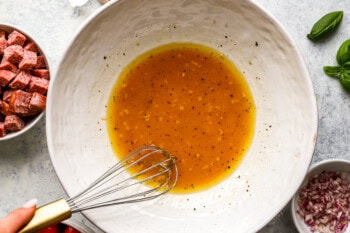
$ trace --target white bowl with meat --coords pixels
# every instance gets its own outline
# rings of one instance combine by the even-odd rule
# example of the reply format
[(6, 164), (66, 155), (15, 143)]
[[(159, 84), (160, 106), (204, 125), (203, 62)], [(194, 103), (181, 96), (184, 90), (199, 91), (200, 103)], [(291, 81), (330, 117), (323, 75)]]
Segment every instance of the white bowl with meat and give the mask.
[(46, 106), (46, 97), (50, 80), (50, 73), (48, 63), (43, 51), (40, 47), (37, 42), (21, 29), (12, 25), (4, 24), (0, 24), (0, 141), (7, 140), (18, 136), (29, 130), (41, 119), (44, 114)]
[(311, 166), (309, 172), (298, 191), (293, 198), (291, 204), (291, 208), (293, 220), (298, 231), (304, 233), (312, 232), (323, 233), (335, 232), (339, 233), (346, 232), (350, 232), (349, 224), (350, 214), (350, 161), (337, 159), (328, 159), (317, 163)]

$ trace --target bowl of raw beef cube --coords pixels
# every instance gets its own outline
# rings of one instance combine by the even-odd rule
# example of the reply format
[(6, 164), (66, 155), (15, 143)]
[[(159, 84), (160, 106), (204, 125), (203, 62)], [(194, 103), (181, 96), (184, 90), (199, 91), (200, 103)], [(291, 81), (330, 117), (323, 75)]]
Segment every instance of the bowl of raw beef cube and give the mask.
[(45, 112), (47, 95), (50, 79), (50, 74), (48, 62), (42, 50), (36, 42), (22, 30), (17, 27), (9, 25), (0, 24), (0, 141), (13, 138), (27, 131), (38, 122)]

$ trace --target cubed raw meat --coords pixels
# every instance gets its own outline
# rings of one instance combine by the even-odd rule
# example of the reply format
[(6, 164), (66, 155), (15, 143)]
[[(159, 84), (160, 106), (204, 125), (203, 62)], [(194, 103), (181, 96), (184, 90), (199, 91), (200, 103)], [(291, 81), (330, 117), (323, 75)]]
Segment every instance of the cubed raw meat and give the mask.
[(7, 102), (3, 101), (0, 100), (0, 113), (6, 116), (9, 115), (13, 115), (14, 113)]
[(11, 97), (15, 90), (7, 89), (6, 89), (3, 94), (3, 101), (7, 102), (8, 104), (10, 101)]
[(33, 111), (38, 112), (38, 113), (44, 111), (46, 107), (46, 96), (43, 95), (36, 92), (34, 92), (30, 101), (29, 105), (29, 109)]
[(10, 45), (12, 46), (8, 46), (4, 51), (4, 58), (8, 61), (12, 63), (17, 64), (23, 59), (24, 51), (24, 49), (19, 45)]
[(3, 55), (4, 54), (4, 50), (5, 50), (7, 46), (7, 42), (5, 38), (0, 38), (0, 54)]
[(26, 37), (26, 36), (19, 32), (15, 30), (9, 34), (8, 37), (8, 44), (11, 45), (18, 45), (23, 46), (27, 38)]
[(20, 90), (16, 90), (12, 95), (9, 103), (10, 107), (16, 114), (23, 115), (30, 115), (29, 105), (32, 95), (32, 93), (30, 93)]
[(32, 117), (39, 114), (45, 110), (47, 97), (46, 96), (49, 87), (50, 75), (46, 60), (44, 56), (35, 42), (30, 40), (22, 33), (15, 30), (11, 32), (0, 30), (0, 137), (5, 137), (8, 133), (21, 130), (25, 127), (25, 121), (28, 117)]
[(0, 86), (4, 86), (3, 87), (7, 85), (16, 75), (14, 72), (7, 70), (0, 70)]
[(30, 72), (34, 75), (32, 76), (34, 76), (42, 78), (49, 80), (50, 78), (49, 70), (45, 69), (35, 69)]
[(4, 124), (4, 122), (0, 122), (0, 137), (2, 137), (6, 136), (5, 122)]
[(47, 93), (49, 85), (49, 80), (48, 80), (41, 78), (33, 76), (32, 76), (31, 80), (29, 84), (28, 91), (34, 93), (32, 92), (37, 92), (44, 95)]
[(25, 50), (28, 50), (33, 52), (38, 53), (39, 51), (35, 43), (31, 41), (27, 43), (24, 47)]
[(19, 117), (16, 115), (8, 115), (10, 116), (6, 116), (5, 119), (4, 123), (5, 125), (5, 129), (7, 132), (11, 132), (18, 131), (24, 128), (25, 124), (23, 120)]
[(2, 69), (9, 70), (15, 73), (17, 72), (17, 66), (12, 63), (8, 61), (4, 58), (1, 61), (0, 65), (0, 69)]
[(37, 63), (35, 67), (36, 68), (46, 68), (46, 64), (44, 56), (40, 55), (37, 57)]
[(37, 54), (34, 52), (24, 49), (23, 58), (20, 62), (18, 66), (19, 69), (23, 70), (27, 70), (31, 69), (36, 66), (37, 62)]
[(28, 71), (20, 71), (16, 76), (11, 82), (9, 85), (10, 88), (15, 89), (23, 89), (28, 86), (28, 85), (30, 81), (32, 76), (30, 72)]

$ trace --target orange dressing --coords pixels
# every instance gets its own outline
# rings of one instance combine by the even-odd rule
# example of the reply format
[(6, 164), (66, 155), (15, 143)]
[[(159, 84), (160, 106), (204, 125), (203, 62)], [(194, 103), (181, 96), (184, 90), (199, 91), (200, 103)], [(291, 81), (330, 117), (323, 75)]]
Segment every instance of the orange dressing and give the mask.
[(155, 145), (169, 151), (177, 160), (179, 174), (177, 186), (171, 191), (177, 193), (187, 193), (206, 189), (218, 183), (231, 174), (240, 163), (251, 143), (254, 131), (255, 115), (255, 108), (253, 99), (248, 86), (243, 76), (232, 63), (223, 55), (215, 50), (201, 45), (189, 43), (172, 43), (151, 50), (139, 56), (123, 70), (111, 94), (107, 108), (107, 126), (113, 149), (117, 155), (125, 155), (134, 149), (144, 145)]

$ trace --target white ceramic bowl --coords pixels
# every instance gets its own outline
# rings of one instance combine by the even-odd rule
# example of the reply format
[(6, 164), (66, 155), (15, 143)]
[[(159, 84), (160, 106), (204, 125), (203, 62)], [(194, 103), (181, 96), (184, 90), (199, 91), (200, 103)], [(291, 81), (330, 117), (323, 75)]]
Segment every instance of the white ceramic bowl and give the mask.
[[(45, 55), (45, 60), (47, 68), (50, 72), (49, 65), (49, 64), (46, 58), (46, 54), (35, 39), (34, 39), (27, 33), (22, 29), (20, 27), (9, 24), (5, 24), (0, 22), (0, 30), (2, 30), (8, 33), (13, 32), (11, 31), (16, 30), (26, 36), (28, 40), (34, 42), (38, 48), (41, 54)], [(45, 111), (34, 117), (29, 121), (26, 121), (25, 127), (21, 130), (19, 131), (7, 133), (8, 134), (4, 137), (0, 137), (0, 142), (3, 141), (14, 138), (23, 134), (30, 130), (44, 115)]]
[[(306, 177), (305, 178), (300, 187), (294, 196), (291, 202), (291, 206), (292, 216), (294, 223), (296, 227), (300, 233), (312, 233), (310, 229), (305, 223), (302, 217), (296, 212), (298, 208), (298, 204), (297, 203), (299, 199), (298, 192), (299, 194), (300, 189), (304, 187), (307, 183), (309, 179), (315, 175), (320, 173), (323, 171), (349, 172), (350, 172), (350, 161), (339, 159), (327, 159), (329, 160), (324, 160), (315, 164), (312, 165), (309, 170)], [(345, 232), (348, 233), (350, 232), (349, 226)]]
[(140, 0), (121, 0), (107, 3), (95, 14), (87, 20), (69, 46), (62, 59), (52, 84), (47, 111), (47, 137), (50, 154), (56, 172), (68, 195), (73, 195), (85, 188), (89, 183), (117, 160), (110, 145), (105, 120), (107, 100), (121, 70), (138, 55), (154, 47), (171, 42), (194, 42), (206, 45), (218, 50), (230, 58), (244, 75), (253, 95), (256, 107), (255, 131), (252, 145), (238, 168), (230, 177), (214, 187), (206, 191), (185, 195), (168, 194), (155, 201), (86, 211), (82, 213), (105, 232), (167, 232), (171, 233), (176, 232), (255, 232), (264, 226), (286, 205), (300, 185), (307, 171), (313, 154), (317, 133), (317, 110), (312, 84), (301, 56), (289, 36), (275, 19), (252, 1), (242, 0), (199, 0), (195, 1), (161, 0), (144, 1)]

